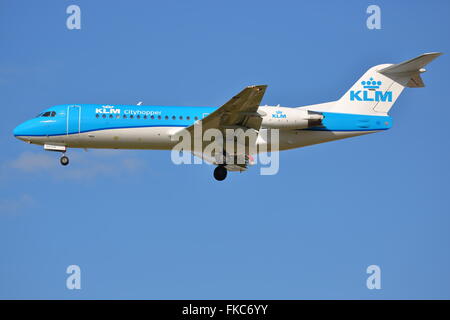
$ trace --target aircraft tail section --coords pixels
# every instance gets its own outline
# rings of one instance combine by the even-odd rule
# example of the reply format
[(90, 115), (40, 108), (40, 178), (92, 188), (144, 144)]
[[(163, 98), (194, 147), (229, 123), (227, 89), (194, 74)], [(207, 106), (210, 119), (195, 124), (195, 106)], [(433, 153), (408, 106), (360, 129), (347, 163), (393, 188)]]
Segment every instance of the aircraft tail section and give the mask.
[(405, 87), (424, 87), (420, 74), (425, 72), (424, 66), (442, 54), (443, 53), (427, 53), (413, 59), (397, 64), (384, 64), (375, 66), (371, 68), (337, 101), (333, 105), (330, 111), (341, 113), (366, 114), (370, 115), (385, 114), (389, 111)]

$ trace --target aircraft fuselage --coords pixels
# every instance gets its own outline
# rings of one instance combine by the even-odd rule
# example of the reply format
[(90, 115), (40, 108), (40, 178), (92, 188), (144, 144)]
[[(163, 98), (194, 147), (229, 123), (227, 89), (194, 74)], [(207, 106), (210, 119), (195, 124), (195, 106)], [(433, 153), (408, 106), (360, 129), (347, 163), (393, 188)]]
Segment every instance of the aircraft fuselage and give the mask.
[[(123, 105), (103, 105), (81, 104), (79, 105), (60, 105), (49, 108), (41, 113), (36, 117), (21, 124), (14, 131), (14, 135), (21, 140), (38, 145), (60, 145), (69, 148), (93, 148), (170, 150), (177, 143), (171, 139), (171, 135), (182, 128), (187, 127), (204, 118), (218, 108), (212, 107), (147, 106)], [(262, 118), (261, 130), (280, 129), (279, 150), (285, 150), (385, 130), (391, 127), (391, 120), (390, 116), (346, 114), (340, 113), (321, 112), (323, 119), (320, 126), (308, 126), (308, 122), (303, 115), (308, 111), (303, 108), (290, 108), (275, 106), (260, 106), (258, 110)], [(262, 144), (266, 142), (258, 138), (257, 143)]]

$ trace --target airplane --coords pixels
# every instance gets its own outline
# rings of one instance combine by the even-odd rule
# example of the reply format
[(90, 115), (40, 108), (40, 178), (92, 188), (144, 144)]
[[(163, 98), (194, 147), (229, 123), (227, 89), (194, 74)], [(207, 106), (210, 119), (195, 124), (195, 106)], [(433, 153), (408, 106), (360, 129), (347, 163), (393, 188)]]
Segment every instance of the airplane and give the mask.
[(238, 128), (255, 131), (257, 138), (255, 142), (245, 141), (245, 162), (236, 164), (231, 159), (237, 156), (236, 149), (223, 151), (223, 157), (213, 157), (191, 150), (193, 154), (216, 166), (213, 177), (219, 181), (225, 180), (228, 171), (245, 171), (252, 163), (253, 158), (248, 144), (268, 145), (267, 133), (277, 128), (279, 134), (278, 148), (270, 151), (280, 151), (383, 131), (392, 127), (392, 118), (387, 114), (405, 87), (416, 88), (425, 86), (420, 74), (426, 71), (423, 67), (443, 53), (435, 52), (424, 54), (398, 64), (382, 64), (371, 67), (339, 100), (301, 107), (259, 106), (267, 87), (266, 85), (248, 86), (221, 107), (143, 106), (141, 102), (135, 105), (64, 104), (51, 107), (41, 112), (35, 117), (17, 126), (13, 132), (15, 137), (28, 143), (44, 146), (44, 150), (62, 152), (60, 163), (64, 166), (69, 165), (69, 159), (66, 155), (67, 148), (97, 148), (171, 150), (178, 142), (172, 138), (182, 130), (193, 133), (197, 128), (202, 133), (212, 128), (222, 132), (230, 128)]

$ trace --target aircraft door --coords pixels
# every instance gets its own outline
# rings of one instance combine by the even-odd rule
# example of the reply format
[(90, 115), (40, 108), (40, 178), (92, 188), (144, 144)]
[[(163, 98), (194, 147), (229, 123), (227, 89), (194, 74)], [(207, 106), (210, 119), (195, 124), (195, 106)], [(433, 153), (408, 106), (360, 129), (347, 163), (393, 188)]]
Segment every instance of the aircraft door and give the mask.
[(79, 106), (68, 106), (67, 111), (67, 132), (66, 130), (67, 135), (72, 134), (79, 134), (80, 132), (81, 118), (81, 107)]

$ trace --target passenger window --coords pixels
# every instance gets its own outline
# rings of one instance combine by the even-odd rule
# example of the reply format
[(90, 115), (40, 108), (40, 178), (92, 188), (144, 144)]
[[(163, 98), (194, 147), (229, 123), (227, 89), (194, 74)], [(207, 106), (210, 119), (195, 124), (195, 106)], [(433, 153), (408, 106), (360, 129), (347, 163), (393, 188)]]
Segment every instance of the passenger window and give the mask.
[(126, 119), (128, 117), (125, 115), (123, 115), (123, 118)]
[(175, 120), (177, 118), (174, 116), (172, 116), (172, 119)]
[(198, 120), (198, 117), (196, 115), (194, 119), (197, 120)]
[(180, 116), (179, 119), (182, 120), (183, 120), (183, 116)]
[(147, 119), (147, 116), (145, 114), (143, 118), (146, 119)]
[(153, 114), (151, 117), (152, 121), (154, 118)]
[(158, 119), (161, 120), (161, 116), (158, 116)]
[(99, 114), (96, 114), (96, 118), (99, 118)]
[(186, 119), (189, 120), (190, 120), (190, 116), (187, 116)]
[(116, 118), (119, 119), (120, 117), (120, 115), (116, 115)]
[(109, 118), (113, 118), (113, 115), (111, 114), (110, 113)]
[(133, 119), (135, 117), (132, 115), (130, 115), (130, 119)]
[(167, 121), (169, 117), (167, 116), (165, 116), (165, 118)]
[(103, 113), (102, 118), (106, 118), (106, 115), (104, 114)]
[(140, 115), (137, 115), (137, 119), (140, 119)]

